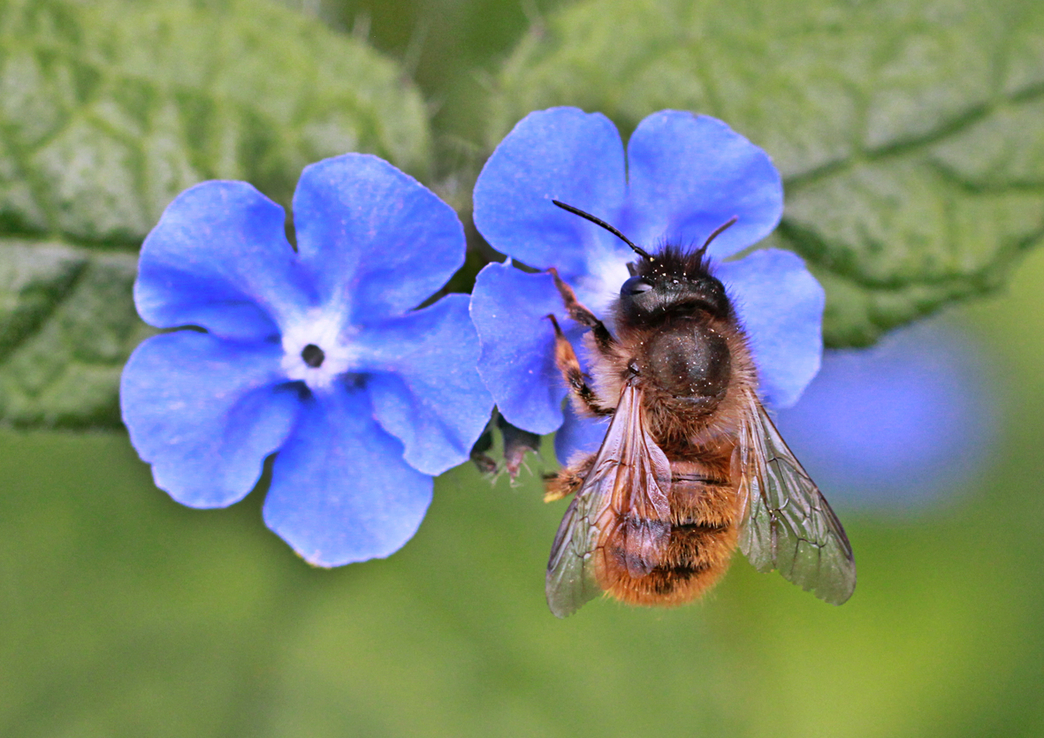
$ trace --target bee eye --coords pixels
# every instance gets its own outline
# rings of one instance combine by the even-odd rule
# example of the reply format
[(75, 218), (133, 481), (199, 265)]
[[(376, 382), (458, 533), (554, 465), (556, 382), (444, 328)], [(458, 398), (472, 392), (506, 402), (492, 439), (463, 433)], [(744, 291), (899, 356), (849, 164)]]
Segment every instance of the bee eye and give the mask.
[(652, 284), (643, 277), (633, 276), (626, 280), (621, 287), (621, 295), (625, 296), (641, 294), (652, 289)]

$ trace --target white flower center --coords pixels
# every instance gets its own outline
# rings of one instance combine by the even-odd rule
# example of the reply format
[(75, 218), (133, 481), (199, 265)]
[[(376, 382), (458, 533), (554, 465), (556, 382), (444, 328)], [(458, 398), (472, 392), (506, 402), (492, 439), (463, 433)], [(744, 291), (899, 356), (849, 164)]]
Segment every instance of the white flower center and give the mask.
[(325, 391), (331, 387), (335, 378), (351, 370), (356, 362), (357, 354), (350, 344), (350, 333), (343, 325), (343, 312), (316, 308), (311, 310), (283, 331), (282, 342), (284, 356), (281, 363), (287, 377), (292, 380), (304, 381), (312, 391)]
[(604, 320), (607, 319), (606, 310), (611, 303), (619, 294), (620, 287), (630, 276), (627, 268), (628, 258), (621, 258), (619, 253), (606, 249), (590, 255), (587, 260), (588, 274), (578, 280), (576, 287), (579, 299), (597, 315)]

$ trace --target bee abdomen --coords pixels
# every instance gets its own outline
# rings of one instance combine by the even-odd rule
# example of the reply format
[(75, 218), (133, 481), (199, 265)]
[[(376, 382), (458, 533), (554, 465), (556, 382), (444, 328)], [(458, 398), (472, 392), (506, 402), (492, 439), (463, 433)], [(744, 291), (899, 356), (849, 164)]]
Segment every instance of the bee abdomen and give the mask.
[(726, 530), (731, 527), (731, 523), (714, 523), (703, 521), (693, 521), (691, 522), (681, 523), (670, 526), (673, 531), (700, 533), (714, 533)]
[[(600, 583), (607, 592), (628, 603), (639, 605), (679, 605), (696, 598), (718, 581), (727, 569), (738, 538), (735, 490), (726, 482), (713, 479), (674, 475), (670, 497), (671, 518), (669, 532), (656, 547), (643, 546), (641, 559), (636, 561), (634, 544), (628, 545), (628, 536), (611, 536), (603, 544), (604, 557)], [(648, 521), (638, 528), (643, 531), (662, 530), (663, 521)]]
[(649, 583), (658, 597), (662, 598), (666, 596), (676, 595), (681, 591), (685, 591), (692, 586), (694, 580), (698, 582), (705, 577), (711, 567), (709, 563), (704, 561), (699, 562), (679, 563), (669, 567), (662, 567), (654, 571)]

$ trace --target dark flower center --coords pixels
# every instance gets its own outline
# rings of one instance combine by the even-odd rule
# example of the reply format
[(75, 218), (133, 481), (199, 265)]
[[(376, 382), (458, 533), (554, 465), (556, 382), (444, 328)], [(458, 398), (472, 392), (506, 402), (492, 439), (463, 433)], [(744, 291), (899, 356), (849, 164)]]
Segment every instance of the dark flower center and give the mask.
[(301, 356), (304, 362), (311, 368), (317, 368), (321, 366), (325, 358), (325, 354), (321, 348), (314, 344), (308, 344), (302, 349)]

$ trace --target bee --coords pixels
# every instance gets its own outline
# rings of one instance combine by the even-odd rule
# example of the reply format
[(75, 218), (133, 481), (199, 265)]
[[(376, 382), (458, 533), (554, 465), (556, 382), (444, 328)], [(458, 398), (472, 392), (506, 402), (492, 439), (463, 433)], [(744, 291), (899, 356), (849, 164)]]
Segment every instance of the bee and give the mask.
[(548, 316), (555, 332), (555, 360), (580, 414), (611, 419), (599, 451), (576, 459), (548, 481), (546, 501), (573, 496), (553, 542), (546, 578), (546, 595), (552, 613), (564, 618), (602, 591), (628, 604), (674, 606), (698, 598), (722, 577), (737, 546), (758, 571), (777, 569), (787, 579), (828, 602), (841, 605), (852, 595), (856, 580), (853, 552), (838, 518), (782, 438), (757, 395), (757, 374), (744, 331), (723, 285), (713, 274), (705, 252), (715, 237), (736, 222), (734, 218), (717, 229), (700, 248), (687, 252), (669, 243), (652, 255), (633, 243), (615, 227), (575, 207), (553, 200), (555, 205), (595, 223), (628, 244), (638, 257), (611, 308), (613, 332), (581, 302), (554, 269), (550, 270), (569, 316), (588, 329), (583, 338), (591, 356), (591, 380), (583, 371), (574, 350), (553, 315)]

